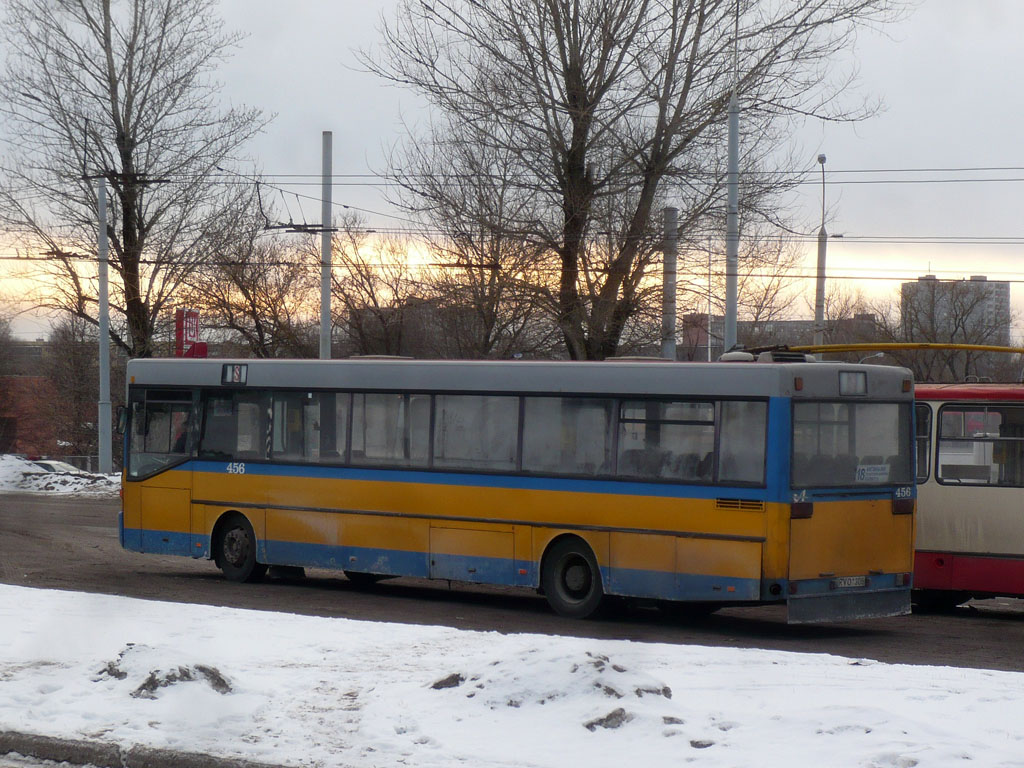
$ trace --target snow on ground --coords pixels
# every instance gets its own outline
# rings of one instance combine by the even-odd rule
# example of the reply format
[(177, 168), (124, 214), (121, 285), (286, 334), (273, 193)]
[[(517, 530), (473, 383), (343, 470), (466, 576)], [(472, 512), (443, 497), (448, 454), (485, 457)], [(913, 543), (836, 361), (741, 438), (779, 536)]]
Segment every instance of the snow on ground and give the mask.
[(827, 655), (807, 654), (487, 632), (311, 617), (0, 585), (0, 729), (168, 748), (298, 766), (545, 766), (677, 766), (692, 762), (702, 768), (745, 766), (890, 768), (966, 766), (1024, 766), (1024, 674), (955, 668), (893, 665)]
[(66, 494), (101, 495), (112, 495), (117, 493), (120, 486), (120, 475), (93, 474), (84, 472), (69, 473), (59, 472), (48, 472), (32, 462), (20, 457), (8, 454), (0, 454), (0, 492), (40, 492)]

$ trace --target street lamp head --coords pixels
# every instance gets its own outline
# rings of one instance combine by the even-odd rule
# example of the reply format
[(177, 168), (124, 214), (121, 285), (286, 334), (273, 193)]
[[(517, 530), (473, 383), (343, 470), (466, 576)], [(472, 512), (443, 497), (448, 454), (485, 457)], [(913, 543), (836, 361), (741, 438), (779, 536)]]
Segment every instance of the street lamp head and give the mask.
[(819, 164), (824, 165), (826, 161), (826, 155), (824, 154), (820, 154), (817, 156), (817, 160)]

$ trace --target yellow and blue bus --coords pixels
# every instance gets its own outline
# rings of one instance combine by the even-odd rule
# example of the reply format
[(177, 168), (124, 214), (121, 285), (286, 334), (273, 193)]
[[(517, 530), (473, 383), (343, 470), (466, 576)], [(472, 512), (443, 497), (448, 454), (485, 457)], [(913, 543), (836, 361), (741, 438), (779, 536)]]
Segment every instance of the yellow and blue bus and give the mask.
[(255, 581), (271, 566), (336, 569), (358, 582), (401, 576), (526, 587), (541, 591), (558, 614), (586, 618), (610, 595), (705, 607), (785, 603), (792, 624), (909, 613), (914, 531), (914, 465), (913, 391), (910, 373), (903, 368), (811, 362), (674, 363), (645, 361), (563, 362), (356, 360), (162, 360), (129, 361), (121, 542), (126, 550), (212, 559), (232, 581)]

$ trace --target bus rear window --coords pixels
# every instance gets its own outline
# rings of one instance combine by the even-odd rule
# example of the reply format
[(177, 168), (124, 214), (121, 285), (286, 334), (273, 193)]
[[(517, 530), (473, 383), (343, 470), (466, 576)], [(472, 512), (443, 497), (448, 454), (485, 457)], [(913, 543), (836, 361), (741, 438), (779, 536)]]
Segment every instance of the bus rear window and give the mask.
[(891, 485), (912, 483), (911, 404), (826, 401), (822, 402), (794, 402), (793, 407), (793, 445), (792, 484), (793, 488)]

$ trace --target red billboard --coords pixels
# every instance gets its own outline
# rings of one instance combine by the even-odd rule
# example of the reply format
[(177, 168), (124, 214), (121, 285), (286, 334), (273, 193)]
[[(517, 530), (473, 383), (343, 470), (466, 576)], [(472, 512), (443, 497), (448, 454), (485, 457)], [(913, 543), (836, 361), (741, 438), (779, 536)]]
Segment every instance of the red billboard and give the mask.
[(187, 309), (178, 309), (175, 313), (175, 356), (180, 357), (206, 357), (206, 343), (199, 341), (199, 311)]

